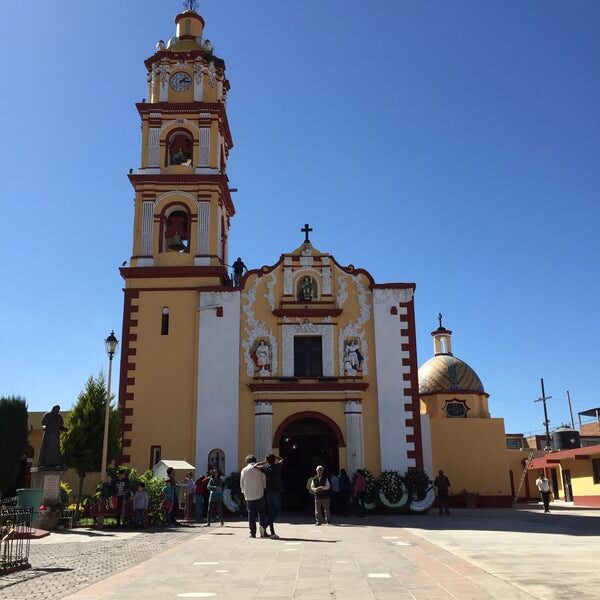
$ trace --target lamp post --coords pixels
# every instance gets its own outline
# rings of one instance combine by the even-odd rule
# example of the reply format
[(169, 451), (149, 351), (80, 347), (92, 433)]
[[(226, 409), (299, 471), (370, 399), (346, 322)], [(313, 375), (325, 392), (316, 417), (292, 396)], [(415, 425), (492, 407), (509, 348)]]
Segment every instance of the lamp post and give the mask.
[(118, 345), (118, 341), (114, 334), (114, 329), (109, 336), (105, 340), (105, 345), (109, 360), (108, 380), (105, 413), (105, 419), (103, 441), (101, 476), (102, 480), (106, 479), (108, 444), (109, 420), (110, 413), (111, 391), (112, 361), (117, 351)]

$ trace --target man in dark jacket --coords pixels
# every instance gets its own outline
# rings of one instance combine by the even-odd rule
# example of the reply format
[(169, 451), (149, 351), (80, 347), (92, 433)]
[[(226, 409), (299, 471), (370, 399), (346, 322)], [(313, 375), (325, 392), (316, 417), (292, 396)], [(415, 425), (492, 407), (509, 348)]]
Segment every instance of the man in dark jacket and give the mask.
[(311, 485), (311, 490), (315, 497), (315, 517), (316, 525), (320, 527), (323, 516), (326, 524), (331, 524), (330, 507), (330, 485), (329, 481), (325, 475), (323, 466), (317, 466), (316, 471), (316, 475), (313, 479)]
[(116, 496), (117, 502), (116, 512), (115, 515), (117, 527), (121, 527), (121, 525), (125, 523), (127, 504), (128, 499), (131, 491), (129, 477), (128, 479), (126, 471), (120, 470), (117, 474), (117, 478), (112, 481), (112, 490), (113, 496)]
[(439, 513), (440, 516), (445, 515), (450, 516), (449, 507), (449, 493), (450, 481), (444, 474), (443, 470), (439, 470), (439, 473), (434, 482), (437, 493), (437, 498)]

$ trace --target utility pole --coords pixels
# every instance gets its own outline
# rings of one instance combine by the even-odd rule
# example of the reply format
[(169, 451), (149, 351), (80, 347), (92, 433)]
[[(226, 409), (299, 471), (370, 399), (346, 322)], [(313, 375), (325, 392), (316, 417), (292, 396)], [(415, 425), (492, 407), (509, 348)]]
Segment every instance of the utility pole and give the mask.
[(571, 401), (570, 397), (570, 393), (567, 389), (567, 397), (570, 414), (572, 428), (575, 429), (575, 427), (572, 409)]
[(543, 449), (550, 452), (551, 448), (549, 427), (549, 423), (547, 411), (546, 400), (553, 398), (550, 396), (545, 396), (544, 381), (541, 377), (541, 384), (542, 396), (534, 402), (543, 402), (544, 414), (544, 422), (546, 433), (546, 447)]

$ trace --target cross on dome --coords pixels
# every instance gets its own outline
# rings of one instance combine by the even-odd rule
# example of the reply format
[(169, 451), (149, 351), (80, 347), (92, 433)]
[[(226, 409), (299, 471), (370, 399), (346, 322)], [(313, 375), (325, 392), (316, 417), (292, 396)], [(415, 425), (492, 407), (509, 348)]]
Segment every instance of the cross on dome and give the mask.
[(185, 0), (183, 3), (184, 9), (192, 11), (196, 11), (196, 10), (198, 6), (198, 0)]

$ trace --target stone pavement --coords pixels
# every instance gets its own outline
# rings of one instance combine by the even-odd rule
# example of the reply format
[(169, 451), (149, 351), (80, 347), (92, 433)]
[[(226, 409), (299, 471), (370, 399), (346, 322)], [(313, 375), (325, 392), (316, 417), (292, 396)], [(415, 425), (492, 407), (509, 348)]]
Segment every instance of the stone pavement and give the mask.
[(600, 600), (600, 575), (597, 567), (600, 554), (600, 511), (568, 510), (546, 515), (535, 509), (454, 511), (452, 517), (424, 516), (372, 516), (367, 519), (351, 519), (340, 525), (316, 527), (298, 516), (278, 526), (279, 540), (249, 539), (246, 523), (232, 521), (222, 528), (193, 527), (149, 533), (120, 533), (107, 539), (94, 532), (84, 536), (86, 543), (71, 540), (79, 534), (61, 534), (65, 542), (38, 541), (33, 548), (32, 561), (38, 572), (30, 571), (26, 579), (0, 590), (0, 599), (66, 598), (70, 600), (206, 598), (245, 600), (255, 598), (310, 600), (390, 600), (440, 598), (518, 600), (536, 598), (552, 600), (568, 597)]
[(460, 598), (489, 599), (493, 598), (528, 599), (532, 596), (470, 564), (466, 561), (394, 525), (392, 517), (372, 517), (366, 520), (356, 519), (344, 525), (316, 527), (306, 523), (283, 523), (278, 526), (280, 540), (250, 539), (245, 524), (238, 522), (219, 528), (206, 529), (190, 540), (130, 569), (68, 596), (68, 600), (122, 599), (129, 598), (168, 599), (172, 598), (263, 599), (280, 600), (293, 598), (299, 600), (384, 600)]
[(197, 529), (184, 527), (175, 530), (158, 530), (141, 533), (133, 532), (83, 530), (79, 529), (56, 533), (31, 543), (30, 557), (31, 569), (0, 577), (0, 600), (42, 600), (61, 599), (74, 591), (152, 557), (173, 546), (196, 535)]

